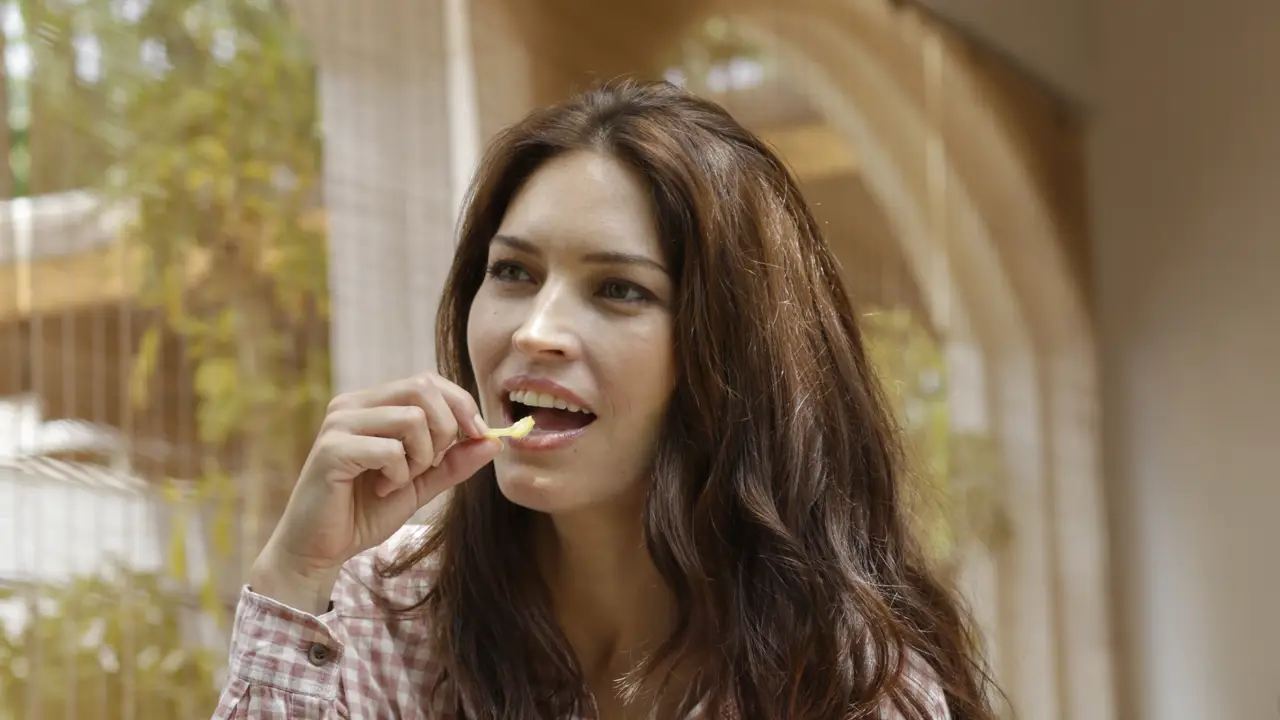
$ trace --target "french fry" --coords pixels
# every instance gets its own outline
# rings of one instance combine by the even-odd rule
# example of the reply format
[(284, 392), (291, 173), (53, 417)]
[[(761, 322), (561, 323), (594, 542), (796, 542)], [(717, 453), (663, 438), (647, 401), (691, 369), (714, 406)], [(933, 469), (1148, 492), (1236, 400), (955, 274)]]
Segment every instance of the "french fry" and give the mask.
[(484, 437), (489, 438), (498, 438), (507, 437), (517, 439), (523, 438), (531, 432), (535, 424), (533, 416), (528, 416), (518, 421), (508, 428), (494, 428), (490, 429), (485, 433)]

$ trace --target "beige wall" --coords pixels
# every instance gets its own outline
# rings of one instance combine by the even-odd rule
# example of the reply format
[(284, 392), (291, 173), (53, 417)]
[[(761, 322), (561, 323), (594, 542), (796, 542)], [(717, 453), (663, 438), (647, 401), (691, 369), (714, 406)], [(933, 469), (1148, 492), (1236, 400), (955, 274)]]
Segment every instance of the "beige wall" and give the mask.
[(1280, 716), (1280, 380), (1280, 7), (1274, 0), (1217, 0), (1211, 6), (1192, 0), (1110, 0), (1098, 16), (1099, 65), (1090, 167), (1094, 185), (1096, 295), (1101, 316), (1108, 470), (1113, 487), (1112, 530), (1127, 706), (1120, 716), (1145, 720), (1264, 719)]
[[(1087, 102), (1090, 98), (1090, 49), (1088, 0), (920, 0), (920, 4), (948, 20), (974, 37), (999, 49), (1076, 102)], [(1121, 2), (1125, 0), (1107, 0), (1111, 2)]]
[[(925, 2), (999, 46), (1056, 85), (1087, 101), (1091, 131), (1088, 166), (1091, 183), (1093, 268), (1102, 353), (1104, 420), (1122, 702), (1120, 717), (1136, 720), (1262, 719), (1280, 716), (1280, 378), (1280, 42), (1280, 4), (1270, 0), (1219, 0), (1210, 6), (1189, 0), (1078, 0), (929, 0)], [(1080, 18), (1091, 22), (1078, 36)], [(1085, 47), (1097, 53), (1086, 63)]]
[(1280, 370), (1280, 5), (1272, 0), (1217, 0), (1211, 8), (1193, 0), (1108, 1), (1098, 18), (1099, 68), (1090, 162), (1094, 186), (1097, 298), (1101, 316), (1108, 467), (1114, 484), (1112, 525), (1122, 647), (1128, 653), (1123, 680), (1131, 702), (1121, 717), (1167, 720), (1275, 718), (1280, 713)]

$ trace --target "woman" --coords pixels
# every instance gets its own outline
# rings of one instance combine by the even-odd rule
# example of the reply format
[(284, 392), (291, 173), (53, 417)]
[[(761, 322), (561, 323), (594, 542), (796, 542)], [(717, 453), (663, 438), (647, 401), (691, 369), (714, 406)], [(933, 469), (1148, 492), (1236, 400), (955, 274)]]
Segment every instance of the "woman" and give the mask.
[[(476, 179), (438, 318), (440, 371), (335, 398), (278, 529), (254, 566), (237, 611), (230, 677), (217, 717), (493, 719), (614, 718), (991, 718), (986, 685), (955, 599), (931, 574), (906, 528), (899, 443), (867, 359), (835, 262), (791, 175), (776, 156), (718, 107), (665, 84), (613, 83), (562, 106), (534, 113), (495, 140)], [(396, 531), (447, 487), (453, 497), (429, 529)], [(536, 429), (524, 439), (485, 440), (486, 431), (531, 416)]]

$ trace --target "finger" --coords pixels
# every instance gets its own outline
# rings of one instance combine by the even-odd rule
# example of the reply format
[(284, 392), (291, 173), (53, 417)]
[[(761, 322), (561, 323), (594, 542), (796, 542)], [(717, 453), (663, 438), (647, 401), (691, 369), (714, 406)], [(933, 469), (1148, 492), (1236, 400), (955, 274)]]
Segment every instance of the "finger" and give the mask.
[(424, 374), (377, 387), (362, 393), (358, 401), (370, 406), (399, 405), (414, 405), (420, 407), (426, 415), (434, 453), (428, 464), (433, 466), (439, 463), (445, 451), (458, 436), (459, 422), (436, 384), (434, 375)]
[[(338, 396), (330, 403), (330, 411), (386, 405), (419, 405), (428, 411), (434, 396), (442, 396), (454, 423), (454, 428), (448, 439), (450, 444), (457, 436), (457, 428), (462, 428), (468, 437), (480, 437), (487, 429), (474, 398), (466, 391), (452, 382), (433, 373), (425, 373), (379, 386)], [(443, 446), (436, 444), (437, 454), (448, 446), (448, 442)]]
[(428, 426), (435, 454), (430, 464), (433, 468), (441, 463), (445, 453), (458, 437), (458, 422), (450, 408), (439, 391), (434, 389), (430, 392), (424, 393), (421, 399), (426, 413)]
[(360, 435), (345, 435), (332, 432), (326, 452), (333, 460), (340, 479), (350, 481), (367, 471), (376, 471), (386, 478), (391, 489), (402, 487), (410, 482), (411, 477), (403, 443), (399, 439)]
[(429, 374), (423, 374), (336, 396), (330, 404), (331, 410), (366, 408), (390, 405), (418, 405), (425, 395), (439, 393), (438, 389)]
[(425, 505), (442, 492), (468, 479), (496, 457), (503, 447), (502, 441), (494, 439), (478, 439), (459, 442), (447, 453), (440, 465), (415, 478), (413, 482), (417, 492), (417, 499), (420, 506)]
[(488, 429), (476, 402), (472, 395), (459, 386), (448, 380), (434, 375), (433, 380), (457, 421), (459, 427), (471, 438), (478, 438), (483, 436)]
[(417, 405), (398, 405), (336, 411), (326, 418), (325, 423), (327, 427), (352, 435), (367, 435), (401, 440), (409, 460), (409, 472), (413, 477), (431, 467), (435, 455), (426, 412)]

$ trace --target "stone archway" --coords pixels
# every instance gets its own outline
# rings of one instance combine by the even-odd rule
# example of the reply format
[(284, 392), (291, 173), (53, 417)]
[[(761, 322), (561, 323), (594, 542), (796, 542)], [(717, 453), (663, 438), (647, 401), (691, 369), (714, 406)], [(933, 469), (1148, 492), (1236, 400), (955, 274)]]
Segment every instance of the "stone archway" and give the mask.
[[(927, 129), (892, 83), (857, 85), (857, 79), (835, 76), (813, 54), (826, 47), (809, 35), (803, 52), (786, 40), (789, 29), (776, 25), (771, 29), (779, 35), (776, 46), (835, 126), (842, 130), (862, 161), (868, 185), (899, 228), (899, 240), (946, 342), (979, 348), (986, 388), (1036, 403), (1031, 343), (1019, 303), (1002, 272), (985, 223), (977, 209), (953, 192), (947, 197), (951, 208), (950, 248), (940, 246), (925, 189), (914, 185), (902, 149), (887, 126), (902, 132), (901, 144), (924, 144)], [(1052, 662), (1052, 654), (1022, 648), (1052, 648), (1052, 624), (1044, 617), (1027, 616), (1031, 613), (1047, 614), (1052, 600), (1045, 577), (1034, 571), (1046, 568), (1044, 535), (1034, 539), (1025, 527), (1015, 527), (1016, 542), (995, 562), (999, 572), (982, 587), (970, 582), (971, 601), (984, 621), (997, 671), (1019, 710), (1032, 717), (1057, 717), (1056, 709), (1049, 706), (1057, 692), (1046, 686), (1054, 677)], [(1002, 443), (1002, 462), (1007, 477), (1020, 479), (1000, 489), (1015, 518), (1042, 518), (1041, 507), (1028, 509), (1014, 497), (1043, 480), (1042, 468), (1028, 461), (1025, 441), (1018, 444)], [(989, 432), (1003, 438), (1008, 435), (998, 397), (983, 397)], [(798, 27), (791, 32), (811, 32), (814, 28)], [(869, 69), (865, 58), (859, 58), (860, 69)], [(1010, 605), (1026, 608), (1023, 612), (1010, 612)], [(1040, 529), (1044, 524), (1031, 520), (1030, 527)]]
[[(1019, 538), (1004, 565), (997, 619), (1006, 637), (999, 641), (1003, 675), (1021, 712), (1031, 717), (1107, 718), (1114, 715), (1110, 649), (1106, 605), (1103, 525), (1094, 408), (1097, 389), (1091, 325), (1063, 251), (1063, 240), (1009, 137), (1002, 118), (989, 111), (976, 84), (952, 49), (942, 46), (955, 68), (945, 109), (948, 125), (940, 128), (927, 114), (922, 56), (928, 28), (893, 22), (888, 13), (871, 14), (872, 3), (811, 3), (804, 12), (794, 6), (784, 17), (772, 5), (751, 9), (734, 2), (733, 17), (772, 38), (802, 83), (857, 150), (867, 168), (868, 180), (896, 221), (908, 257), (917, 262), (940, 251), (922, 207), (929, 192), (926, 164), (918, 152), (935, 132), (944, 133), (949, 149), (944, 167), (950, 243), (945, 250), (956, 294), (987, 360), (986, 377), (991, 418), (1003, 438), (1010, 500)], [(926, 304), (935, 308), (947, 299), (935, 297)], [(867, 13), (859, 23), (848, 22), (855, 13)]]

